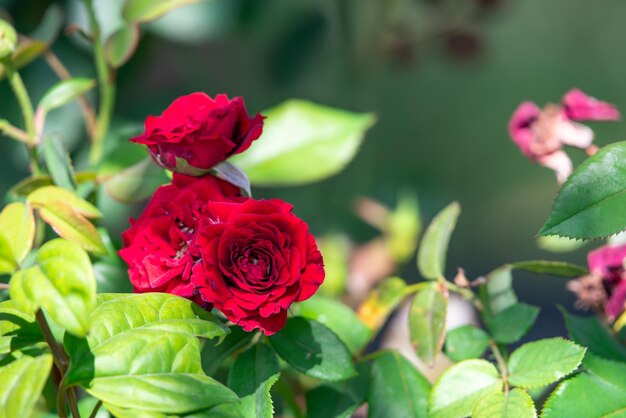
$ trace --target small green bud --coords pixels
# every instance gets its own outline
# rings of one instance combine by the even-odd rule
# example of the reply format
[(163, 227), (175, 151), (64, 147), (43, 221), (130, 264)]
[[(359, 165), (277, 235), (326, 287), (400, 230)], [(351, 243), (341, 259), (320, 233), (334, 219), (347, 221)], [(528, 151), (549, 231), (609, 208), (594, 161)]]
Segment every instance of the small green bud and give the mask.
[(0, 19), (0, 60), (11, 56), (15, 50), (17, 43), (17, 34), (14, 28), (7, 21)]

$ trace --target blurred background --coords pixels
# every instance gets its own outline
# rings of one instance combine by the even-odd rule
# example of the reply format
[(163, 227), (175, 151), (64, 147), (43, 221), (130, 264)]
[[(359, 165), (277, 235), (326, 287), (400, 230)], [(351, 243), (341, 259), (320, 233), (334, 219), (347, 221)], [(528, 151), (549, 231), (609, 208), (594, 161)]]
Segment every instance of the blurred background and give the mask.
[[(359, 154), (343, 173), (325, 181), (304, 187), (253, 190), (256, 197), (279, 197), (294, 203), (297, 214), (308, 222), (316, 234), (343, 230), (358, 242), (369, 240), (377, 232), (354, 215), (354, 199), (367, 195), (393, 207), (400, 191), (415, 191), (426, 220), (452, 200), (459, 200), (463, 212), (450, 246), (448, 276), (462, 266), (470, 279), (485, 274), (503, 263), (528, 259), (565, 260), (586, 265), (586, 251), (600, 244), (594, 242), (573, 253), (555, 254), (538, 248), (535, 236), (547, 215), (558, 188), (553, 173), (526, 160), (508, 138), (507, 121), (520, 101), (556, 102), (573, 86), (626, 110), (626, 55), (621, 52), (626, 36), (626, 3), (621, 0), (588, 1), (580, 0), (215, 0), (187, 6), (143, 27), (139, 50), (120, 71), (115, 124), (138, 127), (148, 114), (159, 114), (174, 98), (195, 91), (244, 97), (250, 112), (258, 112), (291, 98), (301, 98), (354, 111), (375, 112), (379, 121), (368, 133)], [(556, 303), (573, 310), (574, 297), (565, 290), (565, 279), (516, 273), (515, 286), (522, 301), (544, 307), (539, 324), (528, 339), (565, 333)], [(85, 22), (79, 0), (0, 0), (0, 14), (11, 18), (20, 33), (31, 34), (53, 13), (63, 13), (69, 22)], [(90, 54), (76, 32), (60, 34), (52, 49), (76, 76), (92, 76), (94, 72)], [(84, 129), (76, 104), (51, 113), (49, 129), (58, 132), (67, 143), (80, 167)], [(0, 192), (4, 193), (27, 174), (25, 151), (16, 143), (5, 138), (0, 143)], [(39, 98), (57, 78), (40, 59), (21, 71), (33, 98)], [(105, 34), (114, 31), (120, 19), (120, 0), (95, 0)], [(622, 139), (626, 124), (594, 124), (598, 146)], [(0, 116), (19, 122), (19, 113), (7, 84), (0, 83)], [(411, 282), (419, 278), (412, 261), (401, 275)], [(114, 221), (118, 232), (126, 227), (126, 213)], [(126, 141), (123, 131), (113, 141)], [(572, 155), (576, 162), (584, 156)]]

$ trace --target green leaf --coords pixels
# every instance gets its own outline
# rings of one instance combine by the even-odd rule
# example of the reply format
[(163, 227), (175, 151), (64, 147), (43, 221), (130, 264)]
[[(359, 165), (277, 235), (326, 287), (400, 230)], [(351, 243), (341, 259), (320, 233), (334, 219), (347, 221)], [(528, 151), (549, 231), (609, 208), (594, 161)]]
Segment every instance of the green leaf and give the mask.
[(229, 160), (245, 171), (254, 185), (270, 185), (279, 186), (305, 184), (325, 179), (341, 171), (354, 157), (365, 133), (375, 123), (375, 117), (368, 113), (355, 113), (324, 106), (301, 100), (290, 100), (262, 113), (266, 118), (261, 139), (253, 143), (247, 151), (233, 157)]
[(363, 323), (352, 309), (338, 301), (318, 295), (314, 296), (303, 302), (297, 304), (295, 315), (300, 316), (317, 321), (331, 329), (346, 345), (352, 354), (357, 353), (369, 340), (371, 336), (371, 331)]
[(508, 264), (489, 273), (487, 277), (487, 283), (480, 288), (481, 294), (481, 298), (487, 307), (490, 314), (494, 315), (516, 304), (519, 301), (512, 287), (512, 277), (511, 268)]
[(107, 179), (104, 183), (105, 189), (112, 197), (121, 202), (126, 203), (135, 203), (149, 198), (159, 186), (168, 182), (169, 180), (162, 168), (158, 166), (149, 158), (147, 158), (134, 165), (129, 167)]
[(98, 218), (102, 217), (102, 213), (92, 204), (79, 197), (74, 193), (66, 189), (55, 186), (45, 186), (37, 189), (28, 195), (27, 200), (34, 208), (47, 208), (51, 202), (60, 202), (72, 208), (77, 213), (86, 218)]
[(37, 266), (18, 272), (11, 281), (11, 295), (17, 302), (23, 304), (24, 296), (35, 306), (43, 308), (53, 320), (74, 335), (83, 336), (89, 332), (90, 327), (89, 314), (95, 308), (96, 300), (96, 286), (91, 263), (87, 254), (77, 245), (71, 242), (60, 239), (55, 239), (44, 244), (37, 253), (36, 261)]
[(434, 280), (444, 277), (445, 271), (446, 255), (450, 238), (460, 214), (460, 207), (457, 202), (453, 202), (441, 211), (431, 222), (425, 232), (421, 242), (418, 254), (418, 267), (421, 275), (428, 279)]
[(582, 366), (587, 370), (560, 383), (548, 399), (544, 405), (541, 417), (546, 418), (578, 417), (593, 418), (623, 417), (626, 409), (626, 364), (603, 359), (592, 355), (586, 355)]
[(411, 343), (417, 354), (420, 359), (427, 363), (432, 363), (437, 355), (440, 351), (445, 338), (445, 330), (447, 311), (448, 294), (444, 285), (439, 282), (428, 283), (428, 287), (416, 294), (412, 302), (409, 315), (409, 330)]
[(433, 387), (430, 399), (429, 418), (459, 418), (469, 416), (482, 397), (502, 390), (502, 381), (496, 368), (490, 363), (484, 360), (473, 359), (459, 362), (443, 373)]
[(606, 326), (602, 324), (598, 318), (594, 316), (588, 317), (582, 317), (568, 313), (564, 308), (560, 307), (559, 308), (565, 320), (565, 324), (571, 339), (575, 342), (583, 346), (587, 347), (590, 352), (607, 359), (615, 360), (625, 362), (626, 360), (626, 348), (616, 340)]
[[(13, 65), (16, 70), (18, 70), (30, 64), (47, 50), (49, 45), (45, 42), (29, 39), (22, 39), (19, 43), (12, 56)], [(0, 63), (0, 80), (4, 78), (6, 74), (5, 68)]]
[(318, 322), (300, 317), (295, 317), (288, 320), (284, 328), (269, 338), (272, 345), (276, 351), (284, 360), (301, 373), (323, 380), (334, 381), (345, 379), (354, 376), (356, 372), (352, 363), (351, 355), (347, 348), (334, 332)]
[(224, 161), (214, 166), (211, 170), (215, 176), (236, 186), (243, 191), (246, 196), (252, 196), (250, 185), (250, 181), (246, 173), (244, 172), (236, 166), (226, 161)]
[(0, 274), (5, 274), (14, 272), (17, 269), (18, 265), (17, 261), (14, 258), (12, 250), (10, 244), (1, 232), (0, 234)]
[(52, 356), (48, 354), (36, 357), (23, 356), (9, 364), (0, 368), (0, 407), (0, 418), (29, 417), (42, 390), (50, 372), (52, 365)]
[(155, 20), (179, 7), (196, 3), (202, 0), (127, 0), (123, 10), (123, 16), (126, 21), (137, 23), (143, 23)]
[(110, 66), (114, 68), (118, 68), (122, 66), (131, 58), (135, 51), (139, 42), (140, 32), (139, 26), (136, 24), (125, 24), (110, 36), (105, 43), (105, 56)]
[(272, 418), (274, 414), (272, 400), (269, 391), (271, 387), (277, 380), (280, 373), (278, 359), (270, 347), (262, 343), (258, 343), (251, 348), (237, 357), (230, 371), (228, 385), (241, 399), (240, 410), (245, 418)]
[(509, 383), (524, 388), (530, 388), (548, 385), (572, 373), (580, 364), (584, 356), (586, 349), (572, 342), (559, 338), (550, 338), (525, 344), (512, 353), (508, 361)]
[(0, 354), (4, 354), (30, 346), (44, 340), (39, 327), (35, 322), (35, 316), (29, 313), (21, 311), (13, 300), (8, 300), (0, 303)]
[(522, 303), (517, 303), (501, 311), (493, 317), (490, 323), (491, 334), (496, 342), (504, 344), (512, 344), (522, 338), (534, 324), (539, 313), (539, 308), (534, 306), (529, 305)]
[[(45, 186), (50, 186), (54, 184), (52, 177), (48, 175), (38, 175), (29, 177), (19, 182), (9, 190), (8, 194), (13, 197), (18, 197), (27, 196), (34, 191)], [(96, 181), (97, 175), (95, 172), (86, 172), (81, 172), (75, 173), (75, 179), (78, 184), (82, 184)]]
[(533, 261), (518, 262), (511, 264), (512, 268), (540, 274), (547, 274), (560, 277), (579, 277), (588, 274), (588, 270), (582, 267), (572, 264), (566, 262), (552, 261), (535, 260)]
[(98, 307), (90, 316), (92, 328), (86, 339), (79, 339), (66, 335), (64, 344), (71, 360), (65, 380), (68, 385), (80, 384), (93, 396), (118, 407), (174, 414), (180, 414), (212, 407), (218, 404), (238, 401), (236, 395), (216, 381), (203, 374), (200, 362), (198, 335), (207, 338), (222, 337), (228, 329), (216, 320), (212, 315), (190, 301), (173, 295), (159, 293), (131, 294), (98, 294)]
[(577, 250), (581, 248), (585, 245), (584, 241), (555, 236), (544, 236), (537, 238), (537, 244), (538, 248), (555, 253), (564, 253), (571, 252)]
[(445, 344), (445, 351), (448, 357), (457, 362), (468, 359), (481, 357), (484, 353), (489, 345), (489, 337), (482, 329), (469, 325), (464, 325), (453, 329), (447, 333)]
[(626, 160), (626, 142), (622, 141), (611, 144), (600, 149), (597, 153), (580, 164), (570, 176), (561, 189), (557, 197), (547, 221), (540, 231), (540, 236), (555, 235), (573, 238), (589, 239), (606, 237), (626, 229)]
[(481, 399), (476, 406), (472, 414), (472, 418), (536, 418), (537, 415), (533, 401), (526, 391), (515, 388), (506, 395), (502, 392), (493, 392)]
[(52, 227), (57, 234), (61, 237), (78, 244), (83, 248), (88, 251), (99, 254), (106, 254), (106, 249), (103, 244), (100, 236), (94, 225), (68, 205), (59, 201), (47, 201), (44, 206), (39, 208), (39, 214), (42, 219)]
[(35, 233), (35, 221), (32, 209), (20, 202), (8, 204), (0, 214), (0, 229), (10, 248), (13, 260), (21, 264), (31, 250)]
[(428, 417), (428, 402), (431, 386), (424, 376), (408, 361), (402, 356), (395, 352), (382, 352), (375, 357), (371, 365), (371, 370), (368, 400), (369, 404), (368, 418), (405, 417)]
[(356, 364), (357, 376), (340, 382), (320, 385), (306, 393), (306, 414), (307, 418), (351, 418), (355, 410), (365, 402), (369, 391), (370, 369), (368, 363), (362, 362)]
[(84, 78), (72, 78), (70, 79), (60, 81), (48, 90), (40, 101), (38, 107), (46, 112), (65, 105), (90, 90), (96, 85), (95, 80)]
[(214, 375), (220, 367), (223, 367), (226, 359), (234, 353), (246, 347), (255, 335), (254, 333), (247, 332), (238, 326), (232, 326), (224, 339), (216, 342), (208, 341), (204, 344), (202, 351), (202, 366), (204, 371), (209, 375)]
[(374, 332), (378, 330), (385, 322), (390, 313), (397, 307), (407, 294), (407, 287), (405, 281), (397, 277), (392, 277), (385, 280), (375, 289), (369, 294), (367, 298), (359, 307), (357, 313), (362, 322)]
[(74, 190), (76, 185), (71, 160), (63, 142), (59, 136), (53, 135), (44, 139), (43, 144), (43, 149), (46, 165), (53, 179), (55, 184), (69, 190)]

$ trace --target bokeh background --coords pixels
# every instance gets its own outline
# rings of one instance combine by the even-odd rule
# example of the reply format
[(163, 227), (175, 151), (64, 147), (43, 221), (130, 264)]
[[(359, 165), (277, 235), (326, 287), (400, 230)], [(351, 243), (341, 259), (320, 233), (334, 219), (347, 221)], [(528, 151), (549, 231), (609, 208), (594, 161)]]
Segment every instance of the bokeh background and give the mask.
[[(356, 159), (339, 176), (305, 187), (255, 190), (255, 195), (280, 197), (294, 203), (297, 214), (307, 220), (315, 232), (345, 231), (357, 241), (366, 241), (377, 232), (353, 215), (353, 199), (366, 195), (393, 206), (400, 190), (416, 191), (426, 220), (453, 199), (461, 203), (463, 212), (449, 250), (449, 276), (461, 265), (470, 277), (479, 276), (506, 262), (528, 259), (559, 259), (585, 264), (585, 253), (598, 242), (568, 254), (554, 254), (538, 248), (535, 236), (546, 217), (558, 188), (552, 173), (525, 160), (507, 136), (507, 121), (519, 101), (530, 99), (539, 103), (556, 102), (573, 86), (626, 110), (626, 54), (621, 53), (626, 39), (626, 2), (620, 0), (391, 0), (214, 0), (187, 6), (145, 27), (137, 54), (119, 72), (119, 91), (115, 116), (116, 124), (141, 123), (147, 114), (159, 114), (175, 97), (195, 91), (243, 96), (250, 111), (257, 112), (294, 97), (355, 111), (376, 112), (379, 122), (370, 130)], [(523, 301), (545, 307), (531, 338), (565, 333), (556, 303), (572, 308), (574, 298), (564, 290), (565, 280), (519, 273), (514, 284)], [(0, 13), (12, 18), (19, 32), (29, 34), (36, 30), (50, 6), (57, 5), (70, 21), (84, 22), (79, 0), (0, 0)], [(63, 136), (80, 167), (84, 132), (77, 107), (70, 106), (50, 114), (50, 129)], [(92, 59), (76, 35), (60, 34), (53, 48), (75, 76), (93, 76)], [(27, 174), (23, 148), (3, 137), (0, 143), (0, 193)], [(23, 76), (33, 98), (39, 98), (57, 78), (41, 60), (24, 69)], [(119, 21), (120, 0), (95, 0), (105, 32), (115, 29)], [(624, 138), (625, 123), (594, 124), (598, 146)], [(19, 121), (19, 114), (7, 84), (0, 83), (0, 116)], [(402, 274), (410, 281), (418, 278), (413, 262)], [(125, 226), (126, 215), (118, 216), (117, 229)], [(111, 141), (126, 140), (122, 133)]]

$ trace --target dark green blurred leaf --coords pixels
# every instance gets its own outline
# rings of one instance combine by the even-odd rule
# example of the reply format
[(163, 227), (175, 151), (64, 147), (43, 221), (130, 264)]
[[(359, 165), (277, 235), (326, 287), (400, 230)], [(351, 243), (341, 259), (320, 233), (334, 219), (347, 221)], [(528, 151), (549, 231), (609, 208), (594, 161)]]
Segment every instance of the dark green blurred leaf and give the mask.
[(587, 269), (576, 265), (565, 262), (553, 261), (534, 260), (532, 261), (517, 262), (510, 265), (515, 269), (527, 271), (540, 274), (547, 274), (562, 277), (577, 277), (585, 275), (589, 273)]
[(572, 373), (580, 364), (584, 356), (586, 349), (572, 342), (559, 338), (550, 338), (525, 344), (513, 352), (508, 361), (507, 367), (509, 375), (508, 379), (511, 384), (524, 388), (533, 388), (548, 385)]
[(94, 274), (96, 279), (97, 289), (97, 293), (130, 293), (133, 289), (126, 270), (123, 266), (113, 263), (100, 261), (93, 264)]
[(433, 387), (430, 399), (429, 418), (462, 418), (470, 415), (481, 398), (492, 393), (501, 391), (503, 383), (494, 365), (484, 360), (473, 359), (459, 362), (443, 373)]
[(349, 418), (357, 408), (365, 402), (369, 391), (370, 366), (365, 362), (356, 364), (358, 375), (350, 379), (339, 382), (320, 385), (306, 393), (306, 402), (307, 406), (306, 410), (307, 418)]
[(606, 237), (621, 231), (626, 228), (626, 164), (626, 142), (617, 142), (601, 148), (594, 156), (590, 157), (577, 167), (564, 184), (557, 197), (547, 221), (540, 231), (540, 235), (556, 235), (573, 238), (589, 239)]
[(533, 401), (526, 391), (516, 388), (506, 394), (502, 392), (492, 392), (481, 399), (476, 406), (472, 414), (472, 418), (536, 418), (537, 415)]
[(428, 283), (428, 287), (416, 294), (412, 302), (409, 315), (409, 330), (411, 343), (419, 358), (426, 363), (432, 363), (437, 355), (440, 351), (445, 338), (445, 330), (447, 311), (448, 294), (444, 285), (439, 282)]
[(148, 22), (154, 20), (175, 9), (183, 6), (199, 2), (200, 0), (127, 0), (124, 6), (123, 13), (124, 19), (129, 22), (140, 23)]
[(85, 336), (90, 330), (90, 323), (89, 316), (96, 303), (96, 286), (93, 271), (89, 257), (77, 244), (61, 239), (55, 239), (44, 244), (37, 253), (36, 260), (37, 265), (26, 270), (20, 270), (11, 280), (11, 296), (21, 309), (28, 311), (35, 307), (41, 307), (58, 324), (71, 333), (78, 336)]
[(353, 354), (359, 351), (369, 340), (371, 336), (371, 331), (363, 323), (352, 309), (338, 301), (318, 295), (316, 295), (311, 298), (298, 304), (296, 310), (296, 315), (311, 319), (319, 322), (326, 326), (338, 335)]
[(122, 66), (131, 58), (135, 51), (139, 42), (140, 32), (139, 26), (136, 24), (128, 24), (123, 26), (110, 36), (105, 45), (105, 55), (110, 66), (114, 68), (118, 68)]
[(265, 185), (284, 186), (311, 183), (331, 176), (342, 170), (354, 157), (365, 133), (375, 122), (373, 114), (355, 113), (319, 105), (301, 100), (291, 100), (261, 113), (266, 116), (262, 137), (245, 152), (232, 157), (230, 161), (245, 171), (254, 185)]
[(7, 365), (0, 368), (0, 401), (0, 418), (6, 418), (29, 417), (42, 390), (50, 372), (52, 365), (52, 356), (48, 354), (37, 357), (24, 356)]
[(431, 222), (425, 232), (421, 242), (418, 254), (418, 267), (421, 275), (428, 279), (435, 280), (444, 277), (445, 271), (446, 256), (448, 248), (449, 241), (456, 224), (460, 211), (460, 207), (457, 202), (453, 202), (439, 213)]
[(381, 352), (372, 360), (368, 400), (369, 404), (368, 418), (407, 417), (424, 418), (428, 417), (428, 402), (430, 394), (431, 386), (424, 376), (407, 360), (401, 355), (395, 352)]
[(607, 359), (626, 362), (626, 349), (611, 333), (606, 326), (602, 324), (596, 316), (582, 317), (568, 313), (564, 308), (558, 307), (563, 315), (567, 329), (572, 340), (577, 343), (588, 348), (590, 352)]
[(300, 372), (322, 380), (335, 381), (349, 378), (356, 374), (349, 351), (342, 341), (329, 329), (318, 322), (300, 317), (295, 317), (288, 320), (284, 328), (269, 338), (272, 345), (278, 354), (293, 367)]
[(209, 375), (214, 375), (217, 370), (230, 355), (245, 348), (256, 334), (244, 331), (240, 326), (230, 326), (230, 331), (221, 342), (217, 342), (207, 341), (203, 347), (202, 352), (202, 366), (205, 372)]
[(258, 343), (238, 356), (230, 370), (228, 385), (241, 399), (240, 411), (245, 418), (273, 418), (273, 405), (269, 390), (278, 378), (280, 373), (278, 360), (273, 350), (265, 344)]
[(545, 403), (542, 412), (542, 418), (582, 417), (588, 418), (615, 417), (623, 417), (626, 406), (626, 365), (587, 354), (582, 365), (587, 371), (565, 380), (557, 387)]
[(496, 342), (504, 344), (511, 344), (518, 341), (528, 332), (535, 322), (539, 313), (539, 308), (534, 306), (529, 305), (522, 303), (516, 303), (501, 311), (494, 316), (490, 323), (491, 334)]
[(468, 359), (482, 357), (489, 345), (489, 336), (483, 330), (470, 325), (466, 325), (452, 329), (447, 334), (445, 344), (445, 352), (451, 359), (457, 362)]
[(47, 91), (39, 103), (38, 108), (45, 112), (46, 112), (65, 105), (93, 88), (96, 84), (95, 80), (84, 78), (70, 78), (72, 79), (62, 80), (57, 83)]
[(108, 178), (103, 184), (109, 194), (118, 201), (125, 203), (132, 203), (147, 199), (153, 194), (157, 187), (170, 181), (163, 170), (148, 158)]
[(43, 152), (46, 165), (55, 184), (69, 190), (75, 190), (76, 183), (74, 177), (72, 162), (63, 142), (59, 136), (53, 135), (44, 139), (43, 144)]

